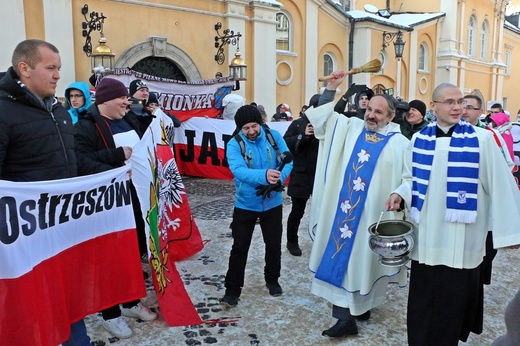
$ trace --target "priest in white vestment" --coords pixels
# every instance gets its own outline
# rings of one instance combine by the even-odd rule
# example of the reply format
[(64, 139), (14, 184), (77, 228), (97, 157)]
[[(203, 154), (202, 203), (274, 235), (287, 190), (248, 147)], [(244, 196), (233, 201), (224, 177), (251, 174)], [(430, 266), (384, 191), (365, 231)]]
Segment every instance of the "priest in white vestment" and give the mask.
[[(348, 118), (333, 111), (333, 100), (336, 89), (344, 80), (345, 74), (342, 70), (332, 73), (332, 78), (320, 99), (320, 107), (306, 110), (306, 114), (314, 128), (314, 132), (320, 143), (309, 225), (309, 230), (314, 241), (310, 257), (309, 269), (315, 273), (312, 285), (312, 293), (322, 297), (333, 304), (333, 315), (339, 322), (322, 334), (331, 337), (340, 337), (357, 334), (356, 318), (365, 319), (370, 318), (370, 310), (384, 302), (387, 286), (390, 281), (406, 285), (407, 267), (385, 267), (379, 263), (379, 257), (371, 251), (368, 244), (369, 236), (368, 227), (378, 221), (389, 194), (401, 184), (404, 164), (404, 154), (409, 142), (400, 132), (398, 124), (391, 122), (395, 115), (395, 99), (387, 95), (375, 95), (370, 101), (363, 120), (354, 117)], [(383, 214), (383, 220), (388, 219), (402, 218), (402, 213), (393, 214), (395, 210)]]
[(408, 345), (458, 345), (459, 340), (466, 342), (470, 332), (480, 334), (482, 330), (483, 308), (483, 287), (480, 268), (485, 252), (486, 235), (491, 228), (495, 249), (520, 244), (520, 193), (506, 162), (490, 131), (472, 126), (461, 117), (465, 101), (459, 88), (449, 83), (443, 83), (434, 90), (431, 105), (438, 119), (414, 135), (407, 150), (404, 182), (386, 202), (386, 207), (396, 207), (404, 201), (407, 206), (411, 206), (411, 217), (416, 225), (415, 240), (412, 256), (407, 318)]

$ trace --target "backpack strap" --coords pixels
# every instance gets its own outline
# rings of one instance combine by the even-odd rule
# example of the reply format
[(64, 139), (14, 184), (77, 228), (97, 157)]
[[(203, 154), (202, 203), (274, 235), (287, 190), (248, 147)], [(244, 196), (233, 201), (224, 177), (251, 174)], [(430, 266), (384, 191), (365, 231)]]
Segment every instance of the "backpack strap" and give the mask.
[(276, 153), (278, 162), (281, 162), (281, 154), (279, 150), (279, 148), (268, 126), (263, 124), (262, 125), (262, 126), (265, 132), (267, 138), (270, 144), (274, 149)]
[(251, 165), (250, 164), (251, 157), (248, 157), (246, 154), (245, 144), (243, 139), (242, 138), (238, 132), (233, 138), (236, 140), (239, 145), (241, 152), (241, 153), (243, 157), (246, 162), (247, 166)]
[[(277, 161), (281, 163), (281, 154), (278, 146), (269, 128), (266, 124), (261, 125), (264, 130), (266, 137), (268, 141), (275, 151), (277, 156)], [(246, 156), (246, 150), (244, 141), (238, 132), (232, 137), (236, 140), (240, 147), (241, 153), (248, 166), (250, 165), (251, 157)]]

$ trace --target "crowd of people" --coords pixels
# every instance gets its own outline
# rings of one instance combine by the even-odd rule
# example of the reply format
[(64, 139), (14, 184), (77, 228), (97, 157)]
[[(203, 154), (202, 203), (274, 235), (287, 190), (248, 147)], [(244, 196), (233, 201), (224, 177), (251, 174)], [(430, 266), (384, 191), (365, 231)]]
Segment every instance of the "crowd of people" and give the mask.
[[(465, 95), (455, 84), (441, 83), (433, 92), (430, 107), (436, 117), (426, 121), (427, 105), (422, 101), (399, 102), (388, 94), (376, 94), (364, 85), (352, 85), (335, 105), (333, 97), (347, 75), (344, 71), (334, 71), (322, 95), (315, 94), (294, 121), (287, 103), (280, 103), (271, 121), (292, 121), (284, 135), (267, 126), (265, 109), (259, 105), (245, 105), (243, 98), (227, 117), (235, 122), (236, 130), (227, 144), (226, 157), (235, 182), (234, 210), (230, 227), (233, 243), (230, 251), (222, 304), (233, 307), (238, 304), (245, 282), (245, 268), (254, 230), (259, 223), (265, 245), (264, 279), (269, 295), (278, 297), (284, 294), (280, 282), (284, 182), (290, 177), (287, 193), (293, 202), (286, 226), (287, 248), (292, 256), (302, 256), (298, 233), (307, 203), (311, 199), (309, 228), (313, 243), (308, 265), (313, 274), (310, 292), (330, 302), (335, 323), (321, 334), (326, 337), (339, 338), (359, 334), (356, 320), (369, 320), (373, 309), (384, 304), (388, 283), (408, 284), (408, 269), (404, 266), (384, 266), (368, 246), (369, 226), (381, 219), (381, 210), (385, 211), (384, 219), (401, 218), (404, 210), (415, 228), (411, 258), (407, 312), (408, 344), (413, 345), (454, 345), (467, 340), (469, 333), (482, 333), (484, 285), (490, 283), (491, 265), (496, 249), (520, 245), (520, 193), (511, 173), (515, 161), (508, 117), (501, 108), (482, 121), (483, 102), (477, 95)], [(68, 112), (55, 97), (61, 62), (58, 50), (49, 42), (26, 39), (15, 48), (12, 65), (0, 80), (0, 179), (21, 182), (62, 179), (101, 172), (123, 166), (160, 107), (157, 96), (151, 93), (145, 81), (133, 80), (128, 87), (116, 79), (103, 78), (97, 86), (93, 103), (88, 85), (82, 82), (74, 82), (64, 91)], [(129, 338), (133, 332), (121, 316), (150, 321), (159, 317), (138, 300), (102, 309), (102, 326), (118, 338)], [(497, 345), (518, 343), (518, 296), (510, 304), (506, 314), (508, 334), (497, 340)], [(136, 193), (131, 191), (140, 255), (147, 257), (144, 223)], [(72, 324), (69, 338), (62, 345), (90, 345), (85, 324), (80, 320)], [(355, 110), (348, 105), (353, 96)]]

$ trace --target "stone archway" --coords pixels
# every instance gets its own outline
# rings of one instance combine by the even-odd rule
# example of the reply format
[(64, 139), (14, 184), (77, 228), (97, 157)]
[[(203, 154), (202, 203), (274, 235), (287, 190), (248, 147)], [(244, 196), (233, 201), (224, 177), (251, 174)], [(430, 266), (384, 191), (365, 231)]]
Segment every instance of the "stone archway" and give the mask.
[[(153, 66), (160, 66), (168, 63), (168, 61), (172, 62), (179, 70), (173, 73), (178, 76), (182, 75), (186, 81), (191, 81), (202, 80), (201, 75), (192, 59), (183, 51), (179, 48), (167, 42), (167, 38), (152, 36), (148, 42), (141, 42), (131, 47), (122, 54), (116, 61), (116, 68), (131, 68), (136, 65), (144, 68), (143, 64), (147, 65), (147, 68), (153, 69)], [(151, 70), (141, 71), (150, 74)]]

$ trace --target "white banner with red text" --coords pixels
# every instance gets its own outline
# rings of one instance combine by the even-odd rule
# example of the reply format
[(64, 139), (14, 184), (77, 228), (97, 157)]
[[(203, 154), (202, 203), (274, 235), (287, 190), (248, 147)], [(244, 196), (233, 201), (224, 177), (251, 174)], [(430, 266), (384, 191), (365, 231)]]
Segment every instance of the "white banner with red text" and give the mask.
[(217, 118), (223, 111), (222, 101), (225, 96), (231, 92), (235, 82), (226, 77), (216, 79), (202, 80), (191, 82), (178, 81), (149, 75), (125, 68), (118, 68), (113, 71), (113, 74), (106, 75), (104, 78), (112, 78), (117, 79), (127, 86), (135, 79), (140, 79), (146, 81), (149, 91), (157, 94), (159, 103), (163, 110), (176, 116), (180, 121), (184, 121), (193, 117), (202, 117)]

